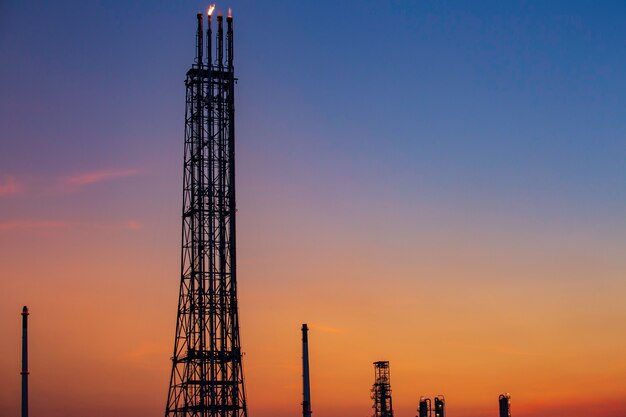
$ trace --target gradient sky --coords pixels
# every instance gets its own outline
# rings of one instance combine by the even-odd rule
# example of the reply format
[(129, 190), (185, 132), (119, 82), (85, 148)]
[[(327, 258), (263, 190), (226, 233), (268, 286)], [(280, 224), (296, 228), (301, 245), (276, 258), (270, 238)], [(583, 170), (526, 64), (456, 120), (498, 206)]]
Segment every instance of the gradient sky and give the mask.
[[(239, 284), (244, 365), (250, 417), (294, 417), (300, 410), (300, 323), (311, 325), (312, 407), (317, 417), (364, 417), (371, 414), (369, 394), (375, 360), (389, 360), (396, 417), (413, 417), (419, 397), (445, 394), (450, 417), (495, 417), (498, 393), (511, 392), (514, 417), (570, 416), (623, 417), (626, 411), (626, 3), (622, 1), (360, 1), (236, 1), (218, 3), (218, 10), (233, 6), (236, 30)], [(122, 417), (163, 415), (167, 390), (178, 292), (185, 72), (193, 60), (195, 15), (208, 5), (198, 1), (40, 1), (0, 1), (0, 410), (8, 416), (19, 414), (20, 311), (23, 304), (31, 306), (31, 415), (38, 417)]]

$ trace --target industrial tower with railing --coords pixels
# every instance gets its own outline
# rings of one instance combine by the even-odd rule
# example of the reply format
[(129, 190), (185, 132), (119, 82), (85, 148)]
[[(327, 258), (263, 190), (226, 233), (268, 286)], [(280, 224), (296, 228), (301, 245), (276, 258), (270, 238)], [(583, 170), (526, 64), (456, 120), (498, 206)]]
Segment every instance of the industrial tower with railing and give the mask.
[(212, 44), (213, 38), (210, 8), (207, 18), (207, 31), (202, 28), (206, 17), (198, 13), (197, 24), (195, 62), (187, 72), (185, 81), (186, 91), (183, 190), (181, 273), (176, 329), (170, 382), (165, 413), (166, 417), (247, 417), (247, 412), (240, 342), (237, 298), (235, 220), (235, 148), (233, 38), (233, 21), (230, 10), (224, 27), (222, 14), (217, 16), (216, 44)]
[(379, 361), (373, 363), (375, 371), (375, 380), (371, 390), (371, 397), (373, 400), (372, 408), (374, 409), (374, 413), (372, 417), (393, 417), (393, 412), (391, 391), (390, 382), (390, 370), (388, 361)]

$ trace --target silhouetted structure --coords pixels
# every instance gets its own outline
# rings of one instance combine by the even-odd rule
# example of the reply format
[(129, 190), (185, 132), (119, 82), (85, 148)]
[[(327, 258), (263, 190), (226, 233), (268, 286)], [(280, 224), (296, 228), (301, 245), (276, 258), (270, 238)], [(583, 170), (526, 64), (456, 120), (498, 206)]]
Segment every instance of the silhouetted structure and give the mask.
[(181, 278), (171, 376), (165, 415), (180, 417), (246, 417), (247, 413), (240, 342), (237, 297), (235, 226), (235, 155), (233, 33), (233, 18), (228, 13), (225, 41), (222, 15), (217, 16), (217, 32), (214, 58), (212, 42), (211, 9), (205, 38), (202, 13), (197, 15), (196, 58), (186, 75), (186, 95), (182, 226)]
[(499, 416), (502, 417), (511, 417), (510, 406), (510, 396), (507, 392), (507, 394), (503, 394), (499, 395)]
[(22, 316), (22, 369), (21, 373), (22, 379), (21, 417), (28, 417), (28, 377), (29, 373), (28, 368), (28, 318), (29, 312), (27, 306), (24, 306), (21, 314)]
[(436, 396), (434, 399), (434, 409), (435, 417), (445, 417), (445, 401), (444, 397), (440, 395), (441, 396)]
[(391, 395), (389, 361), (379, 361), (373, 363), (375, 371), (375, 381), (371, 390), (371, 397), (374, 401), (372, 408), (374, 408), (374, 412), (373, 417), (393, 417), (392, 399)]
[(418, 417), (430, 417), (431, 415), (431, 400), (428, 398), (421, 397), (419, 402), (418, 409)]
[(303, 398), (302, 407), (303, 417), (311, 417), (312, 412), (311, 409), (310, 388), (309, 371), (308, 344), (308, 328), (307, 324), (302, 324), (302, 355), (303, 377)]

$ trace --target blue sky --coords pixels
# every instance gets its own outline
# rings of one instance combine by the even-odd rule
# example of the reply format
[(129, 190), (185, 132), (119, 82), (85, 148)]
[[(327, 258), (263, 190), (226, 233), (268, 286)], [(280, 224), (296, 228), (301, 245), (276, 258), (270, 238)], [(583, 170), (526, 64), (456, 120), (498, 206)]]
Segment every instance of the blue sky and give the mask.
[[(337, 1), (230, 1), (218, 3), (218, 9), (234, 8), (237, 77), (237, 158), (242, 321), (250, 366), (250, 403), (272, 417), (259, 387), (274, 386), (259, 369), (271, 363), (280, 377), (287, 379), (290, 335), (284, 320), (318, 320), (318, 329), (342, 329), (361, 345), (368, 379), (370, 349), (385, 350), (367, 337), (387, 330), (368, 310), (381, 294), (403, 301), (389, 308), (406, 334), (390, 337), (388, 346), (400, 346), (423, 328), (415, 309), (427, 315), (430, 325), (450, 326), (450, 345), (432, 344), (433, 368), (454, 362), (440, 352), (449, 352), (461, 366), (447, 371), (450, 393), (480, 395), (452, 383), (478, 377), (465, 355), (449, 346), (466, 346), (467, 317), (487, 339), (493, 328), (476, 324), (512, 315), (519, 340), (497, 352), (534, 352), (546, 360), (540, 369), (531, 355), (504, 358), (501, 363), (518, 370), (537, 365), (537, 378), (515, 374), (523, 416), (540, 416), (527, 410), (550, 399), (534, 391), (545, 381), (562, 403), (587, 415), (599, 405), (579, 406), (573, 399), (587, 397), (587, 387), (594, 388), (622, 413), (624, 370), (611, 361), (626, 349), (623, 333), (626, 232), (626, 1)], [(135, 411), (118, 411), (108, 415), (148, 415), (162, 408), (159, 391), (165, 387), (178, 281), (185, 72), (193, 61), (196, 12), (206, 11), (207, 3), (197, 2), (122, 1), (0, 1), (0, 262), (13, 281), (3, 281), (2, 317), (18, 312), (24, 300), (38, 300), (37, 311), (49, 307), (50, 330), (70, 326), (53, 312), (52, 287), (68, 290), (70, 301), (102, 292), (92, 307), (104, 328), (121, 332), (119, 340), (135, 341), (154, 357), (139, 367), (154, 390), (126, 393), (144, 397)], [(399, 354), (398, 379), (428, 381), (418, 355)], [(95, 358), (86, 353), (85, 364), (99, 364), (121, 379), (132, 366), (112, 354)], [(411, 300), (424, 299), (419, 291), (439, 285), (451, 298), (428, 311)], [(154, 315), (133, 329), (122, 314), (127, 304)], [(366, 378), (344, 383), (350, 389), (365, 380), (365, 393), (346, 394), (344, 408), (362, 416), (350, 401), (368, 401)], [(284, 388), (293, 410), (281, 402), (285, 416), (298, 408), (297, 384)], [(50, 355), (81, 347), (50, 336)], [(344, 358), (355, 350), (347, 339), (334, 340), (326, 335)], [(263, 324), (272, 322), (277, 342), (264, 339)], [(453, 323), (428, 316), (429, 312), (457, 314)], [(335, 406), (333, 393), (320, 394), (320, 406)], [(358, 371), (343, 362), (334, 368), (344, 376)], [(59, 401), (82, 387), (47, 394)], [(18, 409), (8, 390), (0, 404)], [(476, 417), (494, 398), (476, 401)], [(415, 404), (400, 399), (397, 406), (408, 413)], [(56, 415), (85, 415), (79, 408), (65, 414), (60, 404)], [(102, 402), (106, 404), (106, 378), (102, 379)], [(13, 325), (3, 318), (0, 334)], [(315, 295), (300, 303), (304, 289)], [(374, 288), (382, 275), (386, 289)], [(409, 388), (398, 383), (399, 398)], [(572, 378), (570, 364), (580, 367)], [(590, 338), (577, 340), (583, 329)]]

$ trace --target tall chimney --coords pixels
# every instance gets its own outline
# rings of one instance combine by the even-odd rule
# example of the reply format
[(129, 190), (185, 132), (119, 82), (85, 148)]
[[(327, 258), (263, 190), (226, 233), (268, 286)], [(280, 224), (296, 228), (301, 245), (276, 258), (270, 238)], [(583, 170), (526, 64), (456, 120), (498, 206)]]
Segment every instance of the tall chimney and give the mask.
[(27, 326), (28, 316), (29, 314), (27, 306), (24, 306), (22, 312), (22, 348), (22, 369), (21, 373), (22, 377), (22, 417), (28, 417), (28, 347), (28, 343), (27, 336), (28, 338)]
[(303, 417), (311, 417), (312, 411), (311, 412), (310, 391), (309, 370), (308, 347), (308, 329), (307, 324), (302, 324), (302, 350), (303, 372), (303, 400), (302, 404), (303, 408)]
[(198, 12), (197, 17), (197, 24), (196, 47), (196, 62), (198, 69), (202, 70), (203, 66), (203, 14)]

